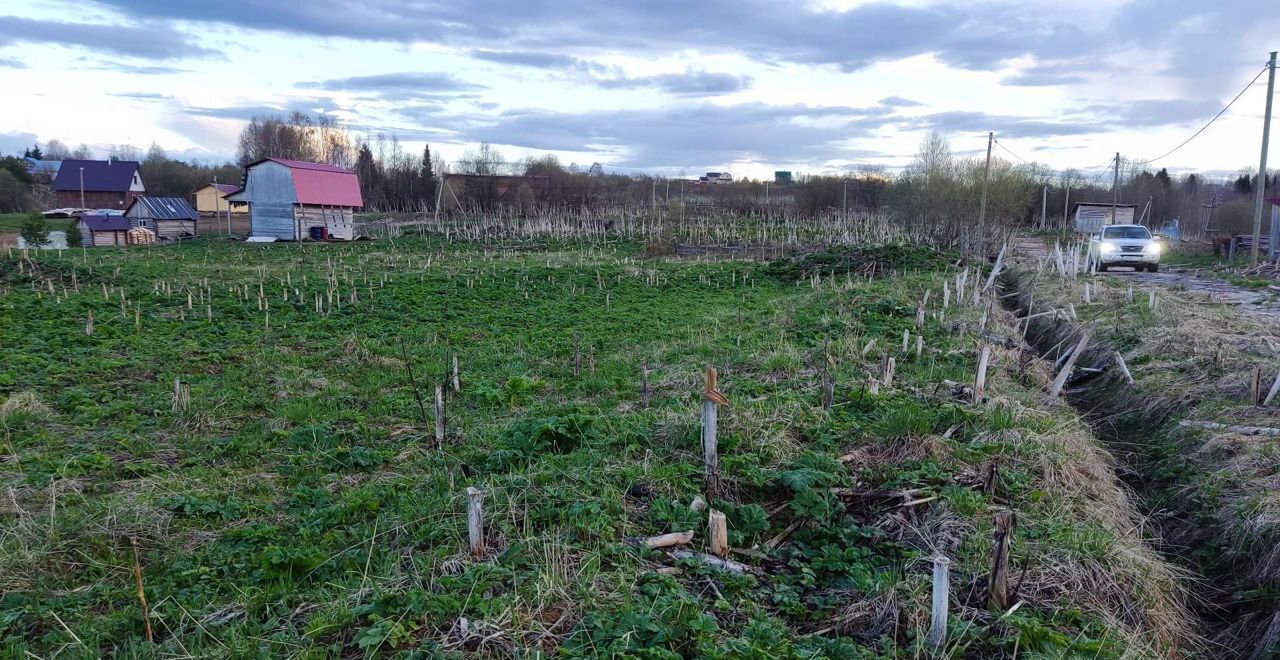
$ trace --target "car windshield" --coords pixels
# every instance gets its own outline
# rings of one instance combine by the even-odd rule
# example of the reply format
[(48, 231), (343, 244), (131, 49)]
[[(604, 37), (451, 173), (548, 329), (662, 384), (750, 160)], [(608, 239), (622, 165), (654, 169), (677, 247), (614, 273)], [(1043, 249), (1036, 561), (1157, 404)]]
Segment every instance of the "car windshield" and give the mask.
[(1151, 236), (1147, 228), (1140, 226), (1115, 226), (1104, 228), (1103, 239), (1150, 239)]

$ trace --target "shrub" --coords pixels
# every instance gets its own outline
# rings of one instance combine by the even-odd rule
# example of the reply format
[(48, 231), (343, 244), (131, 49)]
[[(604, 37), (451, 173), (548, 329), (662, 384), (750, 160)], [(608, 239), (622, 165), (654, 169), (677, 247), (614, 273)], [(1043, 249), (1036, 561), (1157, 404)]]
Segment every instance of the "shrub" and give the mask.
[(49, 241), (49, 231), (48, 226), (43, 217), (39, 212), (31, 211), (28, 215), (20, 229), (20, 235), (29, 247), (40, 247), (46, 245)]

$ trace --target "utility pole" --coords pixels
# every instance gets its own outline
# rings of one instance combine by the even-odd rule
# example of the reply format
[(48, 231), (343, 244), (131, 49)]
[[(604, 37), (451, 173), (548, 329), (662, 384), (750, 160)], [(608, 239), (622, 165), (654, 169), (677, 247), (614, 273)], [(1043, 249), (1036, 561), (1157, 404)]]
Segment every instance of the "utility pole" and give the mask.
[(983, 182), (981, 193), (980, 208), (978, 226), (978, 251), (982, 252), (985, 227), (985, 215), (986, 211), (991, 157), (994, 138), (994, 133), (989, 131)]
[(766, 218), (770, 218), (770, 199), (769, 182), (766, 180), (764, 184), (765, 188), (765, 214)]
[(843, 219), (847, 220), (847, 178), (842, 181), (842, 215)]
[(1113, 206), (1111, 220), (1111, 224), (1115, 224), (1117, 219), (1118, 197), (1119, 190), (1118, 185), (1119, 180), (1118, 171), (1120, 160), (1120, 153), (1117, 151), (1115, 158), (1113, 185)]
[(83, 166), (79, 167), (80, 189), (80, 193), (81, 209), (85, 208), (85, 202), (84, 179), (83, 174), (84, 170)]
[(1251, 266), (1256, 266), (1258, 261), (1258, 254), (1261, 235), (1261, 224), (1264, 202), (1264, 193), (1266, 185), (1267, 162), (1269, 135), (1275, 79), (1277, 52), (1271, 51), (1268, 66), (1269, 70), (1262, 139), (1260, 162), (1255, 194), (1255, 202), (1251, 256)]

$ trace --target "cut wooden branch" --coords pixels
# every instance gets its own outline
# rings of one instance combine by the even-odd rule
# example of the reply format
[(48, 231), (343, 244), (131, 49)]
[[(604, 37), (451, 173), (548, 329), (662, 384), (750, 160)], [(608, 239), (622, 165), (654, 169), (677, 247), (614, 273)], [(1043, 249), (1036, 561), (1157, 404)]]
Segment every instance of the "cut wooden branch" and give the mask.
[(986, 463), (983, 484), (983, 494), (989, 497), (995, 496), (999, 481), (999, 468), (998, 466), (999, 460), (997, 456), (991, 456)]
[[(1130, 385), (1134, 385), (1135, 382), (1126, 364), (1122, 355), (1119, 351), (1114, 351), (1114, 357), (1117, 365), (1126, 381)], [(1280, 379), (1276, 382), (1280, 383)]]
[(1001, 511), (995, 515), (995, 527), (993, 541), (993, 549), (992, 566), (989, 578), (989, 608), (998, 611), (1003, 611), (1009, 607), (1011, 599), (1009, 584), (1009, 559), (1012, 536), (1016, 523), (1015, 513), (1011, 511)]
[(1280, 391), (1280, 372), (1278, 372), (1268, 393), (1261, 404), (1264, 406), (1268, 406)]
[(728, 404), (727, 400), (717, 388), (718, 382), (718, 375), (715, 367), (707, 366), (702, 408), (702, 438), (704, 453), (704, 491), (709, 502), (714, 502), (719, 495), (719, 478), (717, 435), (717, 408), (720, 403)]
[(136, 592), (140, 605), (144, 627), (145, 637), (148, 642), (154, 641), (152, 628), (149, 617), (149, 610), (146, 598), (140, 562), (140, 555), (136, 538), (130, 536), (130, 542), (132, 547), (133, 561), (133, 567), (135, 580)]
[(1086, 332), (1081, 335), (1080, 339), (1063, 365), (1053, 382), (1049, 395), (1049, 399), (1051, 402), (1057, 399), (1061, 392), (1076, 362), (1083, 353), (1091, 336)]
[(985, 343), (981, 349), (978, 362), (972, 401), (975, 404), (981, 404), (985, 399), (985, 392), (986, 376), (991, 353), (991, 347)]
[(461, 388), (460, 381), (458, 358), (455, 353), (452, 357), (451, 382), (452, 389), (454, 393), (459, 393)]
[(1249, 380), (1249, 395), (1248, 404), (1252, 406), (1257, 406), (1261, 405), (1263, 395), (1261, 391), (1262, 385), (1262, 371), (1260, 366), (1253, 366)]
[(483, 527), (483, 515), (482, 511), (484, 495), (483, 491), (473, 487), (467, 487), (467, 513), (468, 535), (470, 551), (473, 558), (480, 559), (485, 555), (485, 543)]
[(436, 384), (434, 406), (435, 410), (434, 429), (434, 439), (438, 449), (443, 447), (445, 436), (445, 406), (442, 386)]
[(709, 536), (709, 549), (712, 554), (725, 559), (728, 555), (729, 546), (727, 534), (727, 520), (725, 514), (714, 509), (709, 512), (708, 520)]
[(637, 539), (633, 540), (633, 544), (652, 549), (666, 548), (681, 545), (686, 545), (692, 542), (694, 535), (694, 531), (688, 531), (684, 532), (676, 532), (654, 536)]
[(781, 545), (786, 539), (803, 525), (804, 519), (798, 518), (791, 523), (778, 534), (764, 543), (763, 546), (770, 549), (775, 549)]

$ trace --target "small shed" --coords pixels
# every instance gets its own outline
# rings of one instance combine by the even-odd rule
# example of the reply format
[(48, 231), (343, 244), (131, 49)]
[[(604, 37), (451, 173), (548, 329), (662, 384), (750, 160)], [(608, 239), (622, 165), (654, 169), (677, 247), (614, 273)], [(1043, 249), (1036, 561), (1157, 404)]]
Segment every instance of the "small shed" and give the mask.
[(226, 198), (233, 202), (244, 202), (249, 205), (251, 237), (283, 240), (326, 239), (351, 240), (354, 236), (354, 214), (363, 204), (357, 174), (336, 166), (283, 159), (269, 158), (252, 163), (246, 168), (243, 190)]
[(240, 191), (240, 187), (236, 185), (220, 183), (210, 183), (194, 192), (195, 208), (201, 215), (222, 215), (227, 213), (236, 214), (245, 214), (249, 212), (248, 204), (243, 202), (232, 202), (225, 198)]
[(185, 199), (172, 197), (138, 196), (129, 206), (124, 215), (129, 221), (130, 227), (141, 227), (153, 231), (160, 242), (175, 241), (197, 236), (198, 213)]
[(87, 247), (96, 246), (127, 245), (127, 233), (130, 228), (129, 219), (122, 215), (82, 215), (79, 221), (82, 237), (81, 245)]
[(1074, 214), (1076, 230), (1081, 233), (1096, 234), (1105, 226), (1116, 224), (1133, 224), (1136, 205), (1130, 204), (1090, 203), (1081, 202), (1075, 204), (1075, 210)]
[(1269, 249), (1269, 258), (1274, 261), (1280, 258), (1280, 197), (1274, 197), (1267, 200), (1270, 204), (1270, 219), (1269, 234), (1270, 238)]

